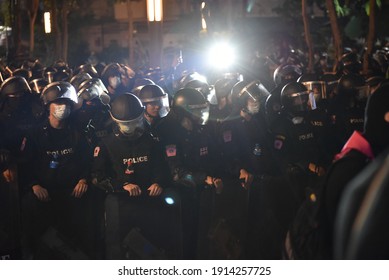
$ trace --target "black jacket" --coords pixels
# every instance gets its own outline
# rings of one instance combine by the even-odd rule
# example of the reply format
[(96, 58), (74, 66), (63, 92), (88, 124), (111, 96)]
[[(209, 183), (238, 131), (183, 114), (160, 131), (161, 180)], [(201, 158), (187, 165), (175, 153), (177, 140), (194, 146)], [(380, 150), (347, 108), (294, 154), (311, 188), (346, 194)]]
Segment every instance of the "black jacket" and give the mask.
[(96, 182), (101, 182), (107, 179), (110, 179), (114, 191), (119, 192), (124, 191), (122, 187), (128, 183), (136, 184), (142, 189), (143, 193), (154, 183), (158, 183), (163, 189), (169, 181), (166, 164), (163, 159), (161, 150), (159, 144), (149, 133), (145, 133), (137, 139), (131, 140), (120, 133), (116, 127), (113, 132), (102, 139), (94, 151), (94, 158), (92, 170), (92, 175), (96, 180)]
[(24, 175), (26, 187), (31, 187), (37, 183), (50, 191), (68, 189), (72, 191), (80, 179), (88, 179), (90, 160), (89, 149), (86, 139), (82, 133), (70, 125), (63, 129), (56, 129), (51, 127), (48, 121), (33, 128), (23, 142), (20, 148), (24, 156), (24, 162), (20, 170)]

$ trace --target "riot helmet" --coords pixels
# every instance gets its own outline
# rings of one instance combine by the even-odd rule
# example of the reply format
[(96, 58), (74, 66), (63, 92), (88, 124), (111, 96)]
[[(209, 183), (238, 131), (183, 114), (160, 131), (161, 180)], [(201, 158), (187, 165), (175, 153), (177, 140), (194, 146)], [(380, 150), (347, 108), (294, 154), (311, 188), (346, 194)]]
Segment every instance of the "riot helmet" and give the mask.
[(333, 97), (336, 95), (336, 91), (340, 76), (337, 75), (333, 73), (326, 73), (322, 75), (320, 79), (326, 83), (326, 95), (328, 99), (334, 98)]
[(117, 63), (109, 63), (104, 69), (101, 75), (101, 79), (108, 89), (108, 87), (109, 87), (115, 90), (116, 89), (120, 86), (121, 82), (122, 72), (121, 66)]
[(356, 53), (352, 51), (347, 51), (349, 52), (346, 52), (342, 55), (340, 60), (341, 64), (341, 69), (344, 75), (345, 74), (359, 74), (362, 69), (362, 66), (357, 54)]
[(214, 87), (208, 84), (208, 83), (201, 80), (190, 80), (185, 86), (185, 88), (192, 88), (196, 89), (202, 93), (203, 95), (211, 104), (216, 105), (217, 103)]
[(130, 90), (134, 87), (136, 72), (128, 66), (123, 64), (121, 64), (122, 70), (121, 82), (125, 89)]
[(53, 82), (47, 85), (43, 90), (41, 95), (42, 101), (44, 105), (48, 105), (53, 102), (62, 101), (68, 102), (69, 103), (74, 107), (78, 102), (78, 98), (74, 87), (68, 82), (63, 81), (59, 81), (57, 82)]
[(251, 81), (242, 81), (235, 84), (232, 89), (231, 96), (231, 100), (234, 110), (238, 111), (243, 110), (243, 111), (252, 115), (259, 113), (260, 111), (264, 112), (264, 107), (266, 100), (270, 93), (267, 90), (261, 83), (261, 82), (257, 80)]
[(75, 69), (73, 74), (74, 76), (78, 75), (82, 73), (90, 75), (92, 77), (99, 77), (99, 75), (95, 67), (91, 64), (82, 64)]
[(136, 139), (140, 137), (144, 132), (144, 115), (144, 107), (141, 102), (139, 98), (134, 95), (130, 93), (124, 93), (115, 98), (112, 103), (110, 113), (112, 120), (117, 124), (120, 131), (123, 135), (132, 139)]
[(308, 90), (306, 86), (301, 83), (297, 82), (290, 82), (283, 87), (281, 91), (281, 103), (283, 110), (290, 114), (294, 115), (298, 115), (300, 114), (316, 108), (315, 100), (313, 96), (313, 93)]
[(70, 83), (63, 81), (59, 81), (57, 82), (53, 82), (47, 85), (43, 90), (41, 96), (42, 103), (44, 104), (49, 111), (50, 116), (60, 121), (67, 119), (75, 108), (78, 102), (77, 96), (76, 92), (74, 88)]
[(92, 79), (92, 77), (89, 73), (83, 72), (81, 72), (75, 75), (71, 78), (70, 82), (75, 88), (77, 93), (79, 91), (80, 87), (80, 86), (84, 81)]
[(31, 89), (33, 94), (39, 95), (43, 92), (42, 91), (48, 84), (47, 80), (46, 80), (43, 78), (36, 78), (38, 79), (34, 79), (29, 82), (29, 85)]
[(68, 63), (62, 59), (59, 59), (55, 61), (53, 65), (53, 67), (57, 69), (59, 71), (64, 69), (68, 69), (69, 67), (68, 68)]
[(146, 85), (152, 85), (156, 84), (150, 79), (146, 78), (136, 78), (134, 82), (133, 89), (132, 91), (135, 92), (135, 91), (139, 92), (142, 87)]
[(197, 72), (191, 72), (181, 77), (180, 81), (178, 83), (178, 88), (192, 88), (197, 90), (202, 93), (205, 98), (212, 104), (217, 104), (214, 88), (208, 84), (206, 77), (202, 75)]
[(216, 81), (214, 86), (216, 98), (218, 99), (222, 98), (227, 97), (231, 94), (232, 87), (239, 81), (235, 79), (223, 78)]
[(7, 78), (1, 85), (0, 89), (1, 95), (1, 99), (6, 98), (22, 97), (26, 94), (31, 93), (31, 89), (27, 81), (24, 77), (20, 76), (14, 76)]
[(195, 89), (191, 88), (185, 88), (178, 90), (174, 96), (172, 108), (178, 117), (181, 121), (185, 118), (189, 118), (193, 122), (200, 125), (204, 125), (208, 122), (209, 116), (209, 104), (202, 94), (202, 93)]
[(29, 59), (22, 64), (21, 68), (24, 69), (28, 70), (31, 72), (31, 76), (29, 78), (30, 80), (42, 78), (43, 77), (43, 73), (44, 67), (40, 61), (38, 60), (40, 59)]
[(347, 74), (342, 76), (339, 80), (337, 87), (337, 95), (340, 101), (347, 107), (351, 108), (356, 106), (360, 106), (365, 107), (367, 99), (370, 93), (370, 88), (366, 83), (364, 77), (360, 75), (350, 73), (352, 74)]
[(62, 70), (57, 70), (53, 75), (53, 81), (69, 81), (71, 76), (70, 72), (69, 72), (64, 69)]
[(43, 77), (47, 80), (49, 84), (53, 82), (54, 82), (54, 75), (57, 71), (57, 69), (53, 67), (46, 67), (43, 71)]
[[(138, 96), (144, 106), (146, 107), (145, 114), (152, 118), (160, 117), (159, 118), (165, 117), (168, 113), (170, 109), (168, 96), (160, 86), (156, 85), (144, 85), (140, 90), (137, 96)], [(154, 112), (150, 112), (151, 108), (149, 110), (148, 106), (158, 106), (159, 108)]]
[(303, 74), (298, 78), (297, 82), (299, 82), (306, 86), (308, 90), (312, 92), (315, 99), (316, 106), (320, 104), (322, 100), (326, 100), (327, 99), (326, 88), (326, 84), (325, 82), (320, 80), (316, 74)]
[(270, 128), (274, 123), (275, 123), (279, 116), (281, 111), (282, 106), (281, 103), (281, 92), (279, 87), (277, 87), (275, 92), (274, 89), (269, 96), (267, 98), (265, 104), (265, 112), (266, 120)]
[(107, 65), (103, 62), (99, 62), (95, 65), (94, 66), (94, 67), (96, 70), (98, 74), (98, 77), (101, 77), (101, 75), (103, 72), (106, 66)]
[(79, 90), (78, 90), (77, 94), (80, 100), (85, 101), (90, 101), (96, 99), (94, 98), (98, 98), (103, 105), (108, 105), (110, 102), (110, 98), (108, 94), (108, 91), (102, 81), (98, 78), (90, 78), (92, 79), (87, 79), (82, 82), (79, 86)]
[(28, 82), (32, 75), (32, 72), (28, 69), (18, 68), (13, 71), (12, 76), (20, 76), (24, 78), (25, 78)]
[(383, 77), (384, 76), (371, 76), (366, 79), (366, 83), (369, 87), (370, 91), (370, 95), (378, 88), (379, 88), (380, 85), (386, 81), (388, 80)]
[(301, 68), (295, 65), (289, 64), (284, 64), (279, 66), (278, 66), (275, 70), (273, 74), (273, 79), (276, 86), (283, 86), (288, 83), (297, 81), (298, 78), (302, 75), (302, 71)]
[(8, 78), (1, 84), (0, 91), (0, 106), (1, 110), (5, 112), (12, 113), (17, 111), (23, 108), (27, 105), (27, 101), (28, 97), (27, 94), (31, 93), (31, 90), (25, 78), (21, 76), (13, 76)]

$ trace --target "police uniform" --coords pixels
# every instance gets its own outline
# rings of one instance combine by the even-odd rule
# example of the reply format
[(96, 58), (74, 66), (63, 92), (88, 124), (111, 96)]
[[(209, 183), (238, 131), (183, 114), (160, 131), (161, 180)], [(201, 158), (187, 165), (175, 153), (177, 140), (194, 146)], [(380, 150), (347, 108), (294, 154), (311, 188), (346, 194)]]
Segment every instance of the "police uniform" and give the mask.
[(308, 119), (311, 125), (317, 140), (318, 146), (321, 150), (321, 154), (323, 155), (323, 165), (326, 167), (331, 163), (335, 154), (339, 151), (339, 147), (334, 139), (336, 139), (336, 137), (334, 125), (331, 121), (331, 117), (324, 110), (320, 108), (316, 108), (316, 109), (308, 112)]
[[(0, 208), (0, 222), (1, 238), (4, 242), (0, 242), (0, 258), (10, 258), (12, 259), (21, 258), (20, 241), (21, 228), (20, 213), (20, 202), (19, 204), (21, 190), (19, 185), (23, 183), (24, 179), (23, 173), (17, 168), (22, 159), (20, 148), (23, 144), (23, 139), (29, 129), (30, 129), (38, 122), (27, 105), (26, 96), (23, 96), (18, 104), (9, 104), (14, 100), (9, 97), (5, 97), (0, 104), (2, 110), (0, 113), (0, 129), (1, 133), (0, 148), (4, 154), (0, 157), (8, 158), (0, 163), (0, 189), (1, 195)], [(8, 170), (15, 175), (12, 182), (7, 182), (2, 174), (4, 170)]]
[(311, 163), (315, 164), (316, 168), (325, 166), (325, 161), (318, 144), (316, 136), (309, 121), (306, 117), (297, 116), (295, 117), (286, 113), (285, 112), (279, 120), (273, 132), (273, 149), (275, 157), (278, 159), (282, 169), (285, 173), (293, 186), (298, 201), (302, 201), (305, 197), (307, 188), (313, 188), (317, 182), (318, 178), (318, 170), (313, 171), (309, 169), (310, 162)]
[(97, 106), (97, 108), (85, 108), (87, 109), (82, 108), (74, 113), (74, 119), (80, 129), (84, 131), (92, 149), (96, 146), (101, 139), (109, 134), (112, 130), (112, 119), (111, 119), (108, 111), (106, 107)]
[[(75, 198), (70, 195), (80, 179), (87, 179), (89, 172), (90, 157), (87, 143), (85, 137), (70, 124), (62, 129), (56, 129), (50, 126), (49, 121), (45, 121), (44, 123), (34, 128), (23, 141), (21, 149), (25, 157), (25, 162), (21, 168), (26, 177), (25, 185), (27, 192), (25, 202), (25, 207), (26, 225), (28, 234), (32, 236), (35, 248), (42, 242), (50, 243), (51, 240), (42, 240), (47, 232), (48, 228), (53, 228), (66, 236), (71, 242), (77, 246), (81, 246), (84, 241), (83, 230), (86, 197)], [(50, 201), (44, 202), (37, 199), (30, 189), (35, 185), (39, 185), (48, 190)], [(48, 258), (46, 254), (34, 256), (38, 257)]]
[[(163, 223), (167, 220), (162, 218), (163, 206), (161, 197), (150, 197), (147, 190), (152, 184), (157, 183), (163, 188), (167, 188), (169, 180), (167, 169), (158, 142), (148, 133), (144, 133), (137, 139), (130, 139), (122, 134), (115, 125), (113, 132), (101, 140), (94, 150), (94, 159), (92, 171), (93, 177), (96, 182), (109, 181), (104, 187), (108, 193), (105, 201), (106, 245), (106, 259), (141, 258), (141, 256), (129, 256), (129, 252), (133, 252), (135, 244), (126, 241), (136, 228), (140, 229), (143, 238), (152, 244), (169, 249), (165, 258), (173, 257), (175, 248), (169, 248), (169, 241), (173, 242), (164, 230), (155, 230), (159, 227), (163, 228)], [(137, 184), (142, 190), (141, 196), (130, 197), (123, 187), (128, 184)], [(146, 254), (145, 258), (153, 258), (153, 254)], [(123, 241), (127, 245), (122, 245)]]
[[(212, 206), (211, 198), (215, 188), (206, 184), (205, 181), (208, 176), (220, 178), (220, 160), (216, 159), (217, 154), (212, 135), (207, 126), (202, 127), (195, 125), (193, 131), (189, 131), (183, 128), (172, 110), (168, 115), (162, 119), (156, 129), (157, 134), (164, 149), (165, 156), (169, 166), (171, 176), (180, 193), (182, 201), (184, 240), (184, 258), (191, 259), (198, 257), (205, 258), (208, 254), (207, 237), (210, 219), (212, 214)], [(199, 244), (195, 244), (198, 240)]]

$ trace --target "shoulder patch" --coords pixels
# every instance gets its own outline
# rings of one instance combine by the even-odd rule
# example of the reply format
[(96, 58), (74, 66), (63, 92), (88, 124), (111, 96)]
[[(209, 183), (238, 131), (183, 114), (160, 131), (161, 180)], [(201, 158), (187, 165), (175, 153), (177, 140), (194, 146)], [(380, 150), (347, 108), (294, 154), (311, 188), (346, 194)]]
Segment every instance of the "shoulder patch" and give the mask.
[(283, 135), (276, 135), (274, 143), (274, 148), (277, 150), (282, 150), (280, 149), (284, 146), (283, 145), (285, 138)]
[(100, 151), (100, 147), (98, 146), (96, 146), (94, 150), (94, 157), (98, 157)]
[(166, 153), (167, 157), (172, 157), (176, 156), (176, 145), (167, 145), (165, 148)]

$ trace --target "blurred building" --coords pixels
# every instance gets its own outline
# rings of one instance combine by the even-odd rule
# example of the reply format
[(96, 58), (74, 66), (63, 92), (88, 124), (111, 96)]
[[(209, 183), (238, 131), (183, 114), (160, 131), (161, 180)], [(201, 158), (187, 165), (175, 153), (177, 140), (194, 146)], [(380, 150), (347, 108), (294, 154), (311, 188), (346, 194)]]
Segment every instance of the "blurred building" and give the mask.
[[(233, 32), (239, 33), (241, 29), (252, 28), (258, 35), (262, 32), (272, 32), (279, 22), (278, 17), (274, 9), (280, 6), (286, 0), (212, 0), (204, 1), (182, 0), (163, 0), (163, 20), (161, 32), (161, 50), (177, 49), (194, 36), (195, 32), (200, 33), (204, 26), (202, 26), (202, 18), (206, 19), (208, 32), (220, 33)], [(98, 23), (82, 29), (83, 37), (87, 42), (91, 51), (98, 53), (112, 45), (124, 48), (132, 47), (134, 56), (138, 58), (148, 54), (153, 43), (153, 39), (150, 33), (150, 25), (147, 19), (147, 13), (146, 0), (118, 1), (113, 5), (109, 5), (105, 0), (93, 1), (91, 8)], [(262, 20), (266, 24), (258, 25), (258, 19)]]

